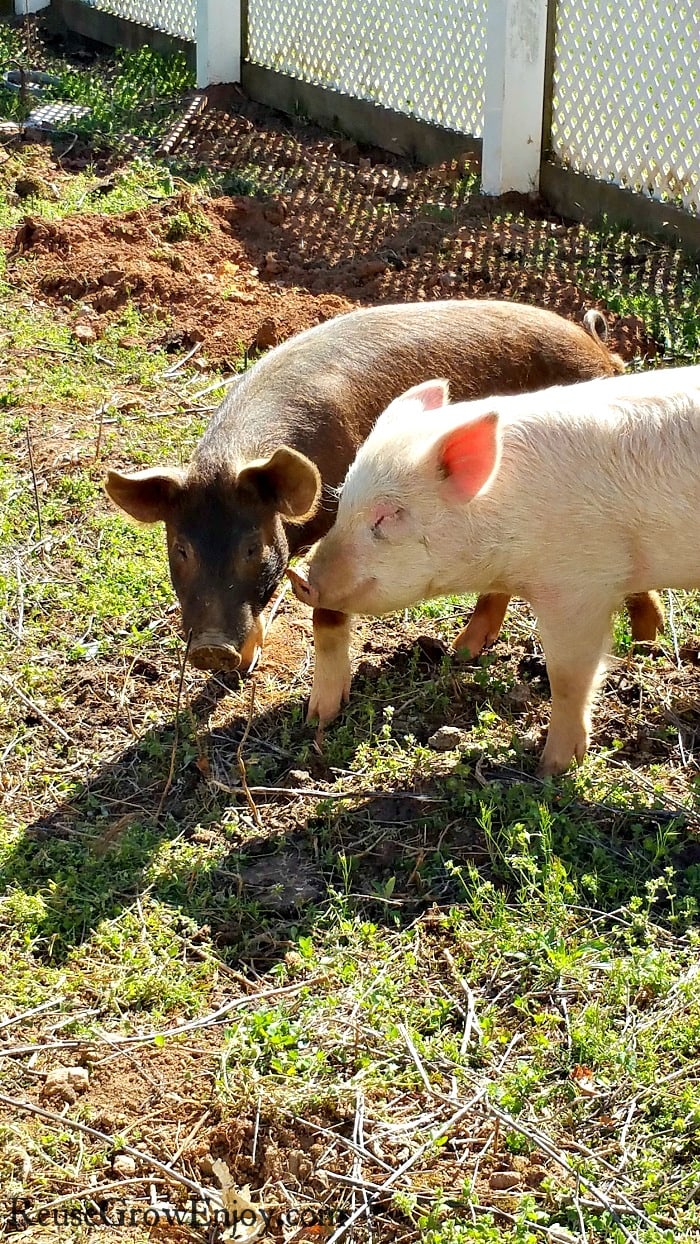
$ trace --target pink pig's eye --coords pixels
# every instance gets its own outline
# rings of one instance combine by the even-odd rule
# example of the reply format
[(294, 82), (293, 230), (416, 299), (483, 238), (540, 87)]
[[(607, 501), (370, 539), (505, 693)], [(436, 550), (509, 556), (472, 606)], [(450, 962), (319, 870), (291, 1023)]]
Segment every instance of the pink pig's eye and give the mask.
[(374, 537), (378, 539), (385, 539), (388, 533), (396, 524), (404, 512), (402, 507), (391, 507), (382, 505), (376, 507), (372, 515), (371, 532)]

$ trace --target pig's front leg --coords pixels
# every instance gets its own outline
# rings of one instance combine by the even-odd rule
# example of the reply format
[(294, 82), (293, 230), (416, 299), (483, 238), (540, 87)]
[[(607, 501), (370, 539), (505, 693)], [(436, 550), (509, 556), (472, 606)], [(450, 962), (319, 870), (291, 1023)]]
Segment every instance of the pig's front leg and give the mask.
[(320, 732), (326, 724), (335, 718), (349, 699), (351, 680), (350, 645), (352, 622), (351, 616), (335, 611), (315, 607), (313, 611), (313, 621), (315, 664), (312, 689), (307, 716), (307, 721), (317, 718)]
[(470, 621), (454, 640), (455, 651), (467, 651), (470, 657), (474, 658), (480, 654), (483, 648), (495, 642), (500, 632), (510, 599), (509, 595), (497, 594), (480, 595)]
[(538, 771), (540, 776), (545, 777), (564, 772), (574, 759), (578, 764), (582, 761), (588, 748), (590, 729), (590, 708), (595, 691), (604, 671), (603, 660), (610, 647), (610, 625), (613, 606), (592, 610), (589, 601), (587, 607), (579, 601), (575, 610), (556, 609), (552, 614), (540, 609), (532, 601), (538, 616), (552, 698), (550, 725), (544, 750)]

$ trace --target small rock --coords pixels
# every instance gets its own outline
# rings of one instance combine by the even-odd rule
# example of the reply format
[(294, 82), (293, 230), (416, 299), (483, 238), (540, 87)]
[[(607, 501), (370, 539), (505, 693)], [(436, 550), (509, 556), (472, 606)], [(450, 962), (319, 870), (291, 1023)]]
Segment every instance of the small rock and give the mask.
[(532, 703), (532, 692), (529, 684), (520, 682), (514, 685), (508, 692), (506, 697), (512, 708), (524, 708), (528, 706)]
[(287, 214), (287, 206), (282, 200), (273, 200), (263, 209), (263, 215), (266, 221), (274, 226), (282, 224)]
[(358, 264), (356, 270), (357, 277), (361, 280), (368, 280), (387, 271), (388, 265), (385, 260), (377, 258), (370, 258)]
[(32, 1161), (30, 1156), (26, 1150), (18, 1144), (11, 1144), (5, 1151), (6, 1156), (18, 1173), (18, 1175), (21, 1171), (21, 1177), (26, 1180), (32, 1171)]
[(463, 743), (466, 739), (467, 735), (465, 731), (453, 726), (446, 725), (441, 727), (430, 736), (428, 740), (428, 746), (437, 751), (447, 751), (455, 749)]
[(58, 1097), (70, 1103), (74, 1102), (78, 1095), (86, 1091), (89, 1085), (89, 1074), (87, 1069), (83, 1067), (58, 1067), (48, 1073), (41, 1091), (41, 1097)]
[(518, 1186), (521, 1181), (520, 1173), (513, 1171), (500, 1171), (492, 1174), (489, 1180), (489, 1186), (495, 1190), (507, 1190)]
[(262, 270), (266, 275), (276, 275), (283, 269), (283, 265), (275, 256), (274, 252), (268, 251), (266, 255)]
[(254, 347), (261, 350), (265, 350), (277, 345), (279, 341), (278, 327), (275, 321), (272, 317), (268, 317), (261, 322), (253, 342)]
[(94, 327), (90, 324), (80, 322), (74, 326), (73, 333), (74, 338), (81, 344), (85, 345), (92, 344), (97, 338), (97, 334)]
[(127, 1154), (116, 1154), (112, 1163), (112, 1169), (123, 1178), (134, 1174), (136, 1170), (136, 1162), (134, 1158)]
[(299, 769), (293, 769), (288, 772), (284, 785), (293, 788), (300, 788), (309, 785), (312, 781), (311, 774), (307, 771)]
[[(447, 645), (441, 639), (428, 635), (417, 637), (415, 642), (421, 653), (431, 664), (439, 665), (443, 659), (449, 652)], [(371, 651), (374, 650), (366, 645), (364, 650)], [(381, 647), (377, 650), (382, 651)]]
[(105, 271), (100, 278), (100, 283), (104, 286), (116, 286), (122, 284), (125, 279), (125, 274), (123, 270), (115, 268)]

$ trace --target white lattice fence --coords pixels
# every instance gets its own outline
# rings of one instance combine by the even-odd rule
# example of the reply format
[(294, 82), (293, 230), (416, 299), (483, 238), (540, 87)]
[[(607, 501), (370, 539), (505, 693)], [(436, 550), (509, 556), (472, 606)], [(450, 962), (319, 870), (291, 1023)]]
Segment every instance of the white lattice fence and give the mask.
[(195, 41), (196, 12), (197, 0), (81, 0), (87, 6), (111, 13), (148, 27), (191, 41)]
[(390, 0), (249, 0), (248, 54), (251, 61), (314, 84), (337, 90), (465, 133), (481, 135), (483, 114), (486, 0)]
[(596, 4), (581, 4), (580, 0), (558, 0), (551, 146), (556, 157), (575, 170), (658, 198), (672, 201), (695, 213), (700, 213), (700, 7), (697, 0), (617, 0)]

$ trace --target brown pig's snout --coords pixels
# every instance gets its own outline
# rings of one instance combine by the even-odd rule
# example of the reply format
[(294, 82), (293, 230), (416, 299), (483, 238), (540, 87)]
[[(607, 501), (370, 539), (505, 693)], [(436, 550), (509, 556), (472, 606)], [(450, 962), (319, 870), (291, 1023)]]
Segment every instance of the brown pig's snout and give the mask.
[(196, 667), (202, 670), (231, 672), (236, 671), (244, 673), (254, 664), (258, 651), (262, 648), (264, 640), (264, 626), (261, 617), (254, 617), (243, 642), (239, 649), (223, 631), (207, 631), (193, 634), (189, 650), (189, 660)]
[(235, 671), (241, 667), (241, 655), (238, 650), (221, 635), (214, 633), (204, 633), (192, 639), (189, 650), (189, 660), (197, 669), (211, 671)]
[(308, 580), (296, 571), (287, 567), (287, 574), (290, 580), (296, 598), (301, 602), (315, 608), (319, 607), (319, 594), (318, 589), (311, 585)]

